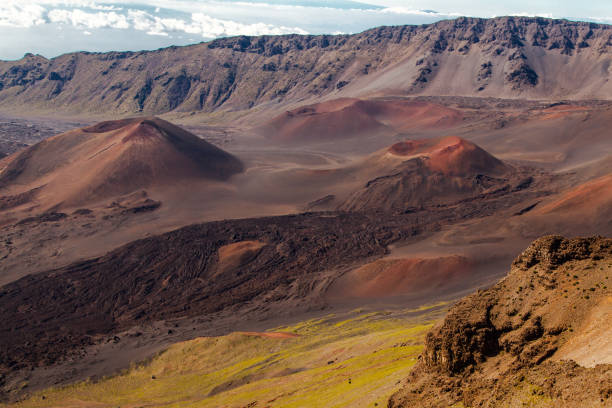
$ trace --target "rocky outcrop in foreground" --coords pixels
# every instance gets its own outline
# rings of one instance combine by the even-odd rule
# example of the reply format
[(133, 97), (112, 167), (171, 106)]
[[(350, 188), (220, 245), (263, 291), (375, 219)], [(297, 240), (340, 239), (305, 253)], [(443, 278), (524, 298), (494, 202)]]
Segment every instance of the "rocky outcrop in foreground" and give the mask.
[(388, 407), (426, 406), (431, 407), (461, 406), (466, 407), (517, 407), (521, 406), (542, 407), (556, 405), (566, 407), (603, 407), (612, 405), (612, 351), (609, 339), (612, 334), (609, 278), (612, 273), (612, 238), (566, 239), (557, 235), (538, 239), (516, 259), (508, 276), (490, 289), (479, 292), (466, 298), (453, 307), (443, 322), (427, 335), (425, 351), (415, 369), (401, 390), (391, 397)]

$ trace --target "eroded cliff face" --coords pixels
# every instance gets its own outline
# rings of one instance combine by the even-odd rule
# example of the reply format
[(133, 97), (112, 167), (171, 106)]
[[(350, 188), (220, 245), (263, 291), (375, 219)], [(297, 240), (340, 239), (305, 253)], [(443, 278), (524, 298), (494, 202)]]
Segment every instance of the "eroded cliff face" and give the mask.
[[(461, 403), (465, 406), (520, 406), (527, 401), (533, 406), (548, 406), (555, 401), (567, 407), (609, 406), (612, 396), (612, 346), (608, 340), (612, 335), (609, 323), (612, 312), (610, 298), (609, 277), (612, 272), (612, 239), (601, 238), (567, 239), (556, 235), (538, 239), (516, 259), (508, 276), (492, 288), (469, 296), (453, 307), (443, 322), (427, 336), (425, 349), (419, 363), (401, 391), (395, 394), (389, 402), (389, 407), (404, 407), (413, 404), (436, 407), (448, 406)], [(582, 353), (580, 348), (588, 348), (588, 353)]]
[(505, 17), (493, 19), (462, 18), (423, 26), (380, 27), (355, 35), (233, 37), (185, 47), (175, 47), (145, 52), (73, 53), (50, 59), (29, 54), (19, 61), (0, 62), (0, 106), (16, 109), (20, 107), (99, 113), (162, 113), (172, 111), (222, 111), (243, 110), (273, 102), (283, 105), (326, 96), (362, 96), (377, 92), (400, 91), (407, 94), (547, 98), (595, 98), (608, 99), (612, 89), (608, 82), (612, 43), (612, 26), (536, 18)]

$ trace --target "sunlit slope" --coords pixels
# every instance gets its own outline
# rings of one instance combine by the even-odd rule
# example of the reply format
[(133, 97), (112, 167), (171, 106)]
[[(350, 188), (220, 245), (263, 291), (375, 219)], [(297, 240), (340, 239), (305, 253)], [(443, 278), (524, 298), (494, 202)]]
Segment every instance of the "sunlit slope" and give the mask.
[(138, 406), (173, 407), (232, 407), (255, 406), (280, 407), (311, 407), (316, 406), (335, 407), (384, 406), (389, 397), (396, 389), (398, 381), (407, 375), (422, 349), (425, 335), (444, 308), (439, 305), (433, 308), (399, 312), (353, 313), (351, 317), (330, 315), (324, 318), (306, 321), (292, 326), (280, 327), (265, 333), (237, 333), (215, 338), (201, 338), (174, 345), (148, 363), (134, 367), (126, 373), (94, 383), (86, 382), (63, 388), (42, 391), (16, 406), (23, 407), (134, 407)]

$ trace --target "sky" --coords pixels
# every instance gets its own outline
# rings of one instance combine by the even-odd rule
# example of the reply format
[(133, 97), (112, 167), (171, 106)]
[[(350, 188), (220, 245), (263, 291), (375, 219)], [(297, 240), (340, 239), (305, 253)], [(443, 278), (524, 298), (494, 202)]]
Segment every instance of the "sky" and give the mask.
[(185, 45), (234, 35), (319, 34), (354, 33), (383, 25), (423, 24), (461, 16), (490, 17), (509, 15), (534, 16), (612, 23), (612, 0), (589, 0), (580, 2), (573, 0), (462, 0), (185, 0), (104, 0), (0, 0), (0, 59), (7, 60), (19, 59), (26, 53), (40, 54), (48, 58), (74, 51), (95, 51), (156, 49), (173, 45)]

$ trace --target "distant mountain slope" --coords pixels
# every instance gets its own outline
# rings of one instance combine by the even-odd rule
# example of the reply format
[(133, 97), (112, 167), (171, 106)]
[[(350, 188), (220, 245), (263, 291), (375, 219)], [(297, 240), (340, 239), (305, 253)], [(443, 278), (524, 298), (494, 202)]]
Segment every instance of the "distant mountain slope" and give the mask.
[(466, 297), (451, 309), (444, 321), (428, 334), (424, 353), (403, 389), (392, 397), (388, 405), (392, 408), (417, 406), (438, 407), (460, 406), (469, 407), (548, 407), (552, 406), (575, 407), (609, 407), (612, 399), (612, 344), (611, 340), (612, 294), (609, 277), (612, 270), (612, 240), (600, 237), (568, 239), (558, 236), (549, 236), (537, 240), (516, 259), (508, 276), (491, 288)]
[[(105, 200), (140, 189), (204, 179), (223, 180), (243, 170), (242, 164), (237, 158), (190, 133), (170, 123), (157, 118), (135, 118), (103, 122), (92, 126), (68, 132), (52, 137), (0, 161), (0, 206), (12, 197), (29, 193), (43, 207), (60, 205), (71, 206)], [(14, 205), (29, 204), (29, 200), (12, 200)]]
[(514, 98), (611, 98), (612, 86), (608, 81), (612, 51), (612, 26), (538, 18), (503, 17), (492, 19), (461, 18), (422, 26), (381, 27), (353, 35), (235, 37), (184, 47), (172, 47), (155, 51), (67, 54), (50, 60), (29, 54), (20, 60), (0, 62), (0, 107), (10, 108), (29, 107), (80, 112), (129, 113), (142, 112), (241, 110), (274, 102), (294, 103), (320, 96), (346, 97), (394, 92), (429, 95), (487, 96)]

